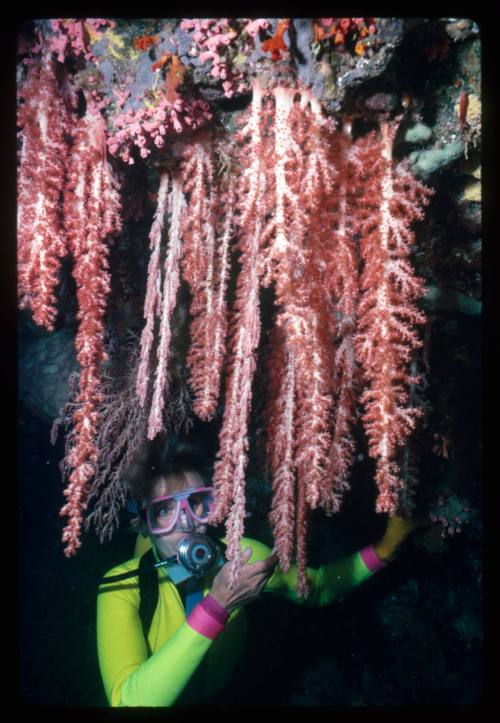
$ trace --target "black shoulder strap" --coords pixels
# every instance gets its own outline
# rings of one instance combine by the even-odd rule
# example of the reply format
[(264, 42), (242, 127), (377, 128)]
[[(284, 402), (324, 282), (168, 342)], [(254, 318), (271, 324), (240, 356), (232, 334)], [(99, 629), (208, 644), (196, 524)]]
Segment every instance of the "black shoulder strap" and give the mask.
[(138, 569), (140, 599), (139, 614), (147, 649), (148, 657), (152, 654), (148, 639), (148, 634), (159, 597), (159, 590), (158, 573), (154, 565), (156, 561), (154, 555), (153, 549), (151, 548), (141, 556)]

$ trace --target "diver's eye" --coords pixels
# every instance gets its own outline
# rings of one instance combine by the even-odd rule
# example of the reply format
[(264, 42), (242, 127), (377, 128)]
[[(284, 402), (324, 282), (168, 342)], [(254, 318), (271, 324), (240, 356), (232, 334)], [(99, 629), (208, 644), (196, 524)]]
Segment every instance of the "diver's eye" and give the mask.
[(164, 503), (158, 506), (156, 510), (156, 516), (158, 517), (167, 516), (171, 514), (175, 509), (175, 501), (171, 500)]

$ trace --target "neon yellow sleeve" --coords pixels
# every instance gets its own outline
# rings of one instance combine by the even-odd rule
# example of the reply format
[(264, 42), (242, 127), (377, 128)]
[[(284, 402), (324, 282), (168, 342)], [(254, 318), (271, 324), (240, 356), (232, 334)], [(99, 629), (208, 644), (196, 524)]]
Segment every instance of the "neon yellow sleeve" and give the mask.
[[(265, 587), (265, 592), (271, 592), (299, 604), (309, 606), (325, 606), (337, 599), (341, 598), (374, 574), (366, 565), (361, 556), (360, 551), (326, 564), (317, 569), (307, 567), (307, 575), (310, 581), (310, 593), (307, 599), (300, 598), (297, 594), (297, 564), (292, 564), (287, 572), (283, 572), (279, 565)], [(270, 555), (272, 551), (269, 547), (255, 540), (245, 539), (242, 543), (243, 547), (248, 545), (252, 547), (252, 556), (249, 561), (250, 563), (264, 559)]]
[[(193, 630), (186, 622), (148, 659), (142, 627), (138, 612), (139, 594), (136, 585), (122, 583), (116, 585), (101, 587), (102, 592), (98, 595), (97, 612), (97, 635), (99, 664), (106, 693), (111, 706), (171, 706), (180, 695), (212, 644), (212, 640)], [(122, 570), (115, 568), (110, 574), (116, 574)], [(105, 592), (106, 587), (115, 588)]]

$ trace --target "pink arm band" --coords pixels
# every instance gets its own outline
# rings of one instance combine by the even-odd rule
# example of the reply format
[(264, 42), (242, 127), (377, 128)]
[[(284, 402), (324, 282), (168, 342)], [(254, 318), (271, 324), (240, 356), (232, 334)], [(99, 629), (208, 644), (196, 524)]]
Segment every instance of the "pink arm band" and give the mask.
[(361, 549), (360, 554), (362, 559), (367, 568), (372, 572), (376, 572), (386, 566), (386, 562), (381, 561), (376, 552), (373, 544)]
[(187, 622), (193, 629), (206, 637), (214, 640), (223, 629), (229, 615), (225, 608), (218, 603), (210, 594), (204, 600), (195, 607), (187, 618)]

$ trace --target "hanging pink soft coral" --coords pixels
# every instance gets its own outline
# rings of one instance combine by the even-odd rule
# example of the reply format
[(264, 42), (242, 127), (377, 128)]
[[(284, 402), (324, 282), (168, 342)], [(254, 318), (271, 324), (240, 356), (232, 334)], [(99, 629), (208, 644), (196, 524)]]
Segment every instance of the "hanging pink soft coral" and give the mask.
[(295, 438), (296, 372), (294, 355), (285, 345), (285, 338), (281, 327), (275, 325), (271, 340), (271, 355), (269, 361), (269, 384), (271, 392), (266, 411), (266, 427), (274, 432), (268, 438), (267, 452), (272, 473), (273, 498), (269, 519), (272, 528), (280, 566), (285, 572), (289, 569), (294, 551), (295, 495), (295, 469), (294, 460)]
[(66, 555), (71, 556), (80, 545), (80, 529), (97, 453), (96, 440), (98, 417), (100, 367), (106, 357), (104, 349), (104, 315), (109, 286), (107, 237), (121, 231), (120, 198), (116, 180), (106, 159), (105, 121), (102, 117), (88, 111), (80, 120), (74, 111), (75, 99), (74, 89), (65, 80), (65, 71), (61, 69), (61, 80), (57, 77), (52, 53), (45, 51), (40, 59), (29, 63), (27, 77), (19, 92), (21, 103), (18, 119), (21, 141), (19, 172), (18, 238), (19, 291), (21, 308), (32, 308), (34, 321), (53, 331), (55, 318), (55, 289), (59, 279), (60, 259), (69, 253), (73, 256), (73, 274), (77, 288), (79, 326), (75, 342), (80, 369), (79, 388), (73, 419), (74, 425), (68, 440), (68, 453), (63, 465), (69, 473), (69, 484), (64, 493), (68, 500), (60, 512), (70, 519), (63, 533)]
[(186, 149), (183, 171), (184, 189), (191, 196), (184, 224), (184, 248), (183, 267), (184, 277), (191, 286), (193, 295), (190, 312), (193, 317), (191, 324), (191, 343), (187, 363), (190, 374), (189, 381), (194, 393), (193, 409), (200, 419), (208, 421), (214, 417), (219, 393), (227, 329), (226, 297), (230, 260), (230, 243), (234, 233), (235, 191), (233, 173), (227, 172), (223, 187), (215, 182), (213, 173), (214, 163), (210, 145), (200, 140)]
[[(168, 192), (170, 177), (169, 172), (162, 172), (158, 192), (156, 209), (153, 223), (150, 233), (150, 245), (151, 253), (149, 261), (147, 276), (147, 287), (144, 305), (144, 316), (146, 323), (142, 331), (140, 364), (138, 368), (136, 389), (141, 405), (144, 406), (149, 380), (151, 351), (154, 339), (155, 318), (160, 317), (162, 308), (160, 259), (165, 216), (168, 198)], [(164, 325), (170, 324), (170, 313), (163, 322)]]
[[(383, 125), (382, 133), (352, 142), (349, 122), (339, 134), (326, 122), (309, 91), (278, 86), (267, 92), (255, 80), (252, 103), (239, 136), (241, 174), (238, 196), (239, 247), (243, 250), (231, 342), (223, 422), (214, 479), (216, 498), (215, 522), (226, 517), (229, 559), (233, 560), (233, 582), (241, 565), (239, 546), (245, 514), (243, 483), (248, 450), (246, 440), (259, 324), (254, 284), (273, 285), (280, 331), (272, 337), (277, 347), (271, 354), (268, 452), (273, 476), (273, 499), (270, 519), (281, 566), (289, 568), (295, 538), (299, 594), (307, 595), (306, 554), (308, 510), (320, 506), (330, 513), (339, 510), (354, 453), (352, 427), (356, 414), (355, 395), (361, 384), (360, 369), (371, 386), (361, 398), (369, 404), (364, 417), (372, 454), (378, 457), (379, 510), (395, 510), (396, 448), (404, 444), (417, 411), (405, 408), (405, 385), (414, 381), (405, 368), (417, 343), (416, 332), (400, 320), (401, 315), (414, 324), (424, 319), (411, 303), (423, 289), (406, 260), (411, 220), (421, 217), (428, 190), (401, 168), (393, 167), (392, 146), (396, 126)], [(358, 277), (361, 258), (366, 263), (362, 278)], [(369, 357), (365, 351), (369, 343), (374, 351)]]
[(83, 513), (86, 508), (90, 481), (94, 474), (98, 451), (96, 445), (97, 428), (99, 423), (98, 407), (100, 402), (100, 368), (106, 357), (104, 346), (104, 313), (110, 288), (107, 237), (121, 231), (120, 200), (117, 184), (106, 158), (106, 145), (103, 118), (88, 112), (79, 120), (74, 136), (68, 167), (68, 181), (65, 188), (64, 219), (68, 237), (68, 244), (74, 260), (73, 274), (77, 288), (79, 326), (75, 342), (78, 362), (81, 368), (76, 408), (73, 417), (74, 426), (70, 435), (71, 442), (66, 464), (70, 469), (69, 484), (64, 493), (68, 500), (59, 513), (69, 518), (62, 537), (66, 543), (65, 554), (70, 557), (81, 544), (79, 537)]
[(403, 166), (393, 167), (392, 148), (397, 126), (384, 123), (380, 134), (367, 136), (359, 142), (356, 150), (360, 185), (363, 191), (357, 198), (361, 235), (360, 245), (364, 266), (361, 284), (364, 293), (359, 304), (359, 325), (356, 340), (356, 349), (368, 387), (360, 398), (365, 407), (364, 421), (369, 440), (370, 455), (377, 459), (376, 481), (379, 489), (376, 507), (380, 512), (395, 512), (398, 506), (398, 493), (405, 485), (396, 462), (396, 449), (404, 445), (421, 411), (408, 405), (408, 387), (415, 379), (409, 372), (412, 351), (421, 345), (414, 326), (425, 322), (425, 317), (417, 308), (415, 302), (423, 293), (423, 280), (415, 276), (409, 258), (414, 236), (410, 226), (414, 220), (423, 218), (422, 208), (428, 201), (430, 191)]
[[(291, 82), (254, 80), (252, 100), (233, 143), (223, 135), (205, 131), (183, 136), (183, 154), (169, 154), (177, 161), (161, 166), (157, 207), (150, 235), (151, 248), (136, 389), (141, 410), (139, 426), (151, 440), (167, 427), (174, 318), (181, 276), (191, 289), (191, 343), (186, 360), (195, 413), (205, 422), (213, 419), (222, 398), (224, 407), (213, 480), (215, 504), (211, 522), (226, 522), (231, 586), (237, 579), (242, 566), (241, 543), (246, 515), (245, 484), (254, 383), (261, 337), (260, 298), (262, 287), (273, 291), (275, 306), (272, 322), (266, 417), (273, 496), (269, 518), (280, 564), (286, 571), (296, 559), (299, 595), (308, 594), (307, 537), (310, 510), (322, 508), (330, 515), (341, 508), (355, 451), (352, 431), (360, 400), (371, 456), (377, 461), (378, 511), (396, 511), (405, 482), (399, 469), (400, 454), (420, 412), (409, 403), (408, 386), (416, 381), (410, 370), (411, 356), (420, 343), (415, 328), (424, 319), (416, 304), (424, 286), (411, 269), (412, 221), (420, 219), (430, 191), (393, 160), (392, 149), (397, 123), (382, 123), (380, 131), (353, 140), (348, 118), (340, 131), (324, 113), (310, 90)], [(78, 548), (81, 523), (100, 452), (102, 395), (100, 376), (105, 359), (104, 314), (110, 287), (108, 238), (121, 230), (118, 186), (106, 158), (106, 146), (130, 163), (130, 138), (147, 157), (149, 141), (160, 149), (169, 138), (166, 107), (160, 104), (115, 118), (114, 135), (109, 139), (97, 103), (89, 103), (84, 118), (68, 117), (69, 96), (55, 76), (53, 61), (45, 57), (42, 66), (33, 61), (22, 94), (19, 228), (20, 304), (33, 310), (35, 320), (52, 329), (55, 315), (54, 294), (60, 258), (69, 251), (73, 257), (78, 301), (77, 355), (81, 370), (65, 466), (70, 478), (62, 514), (70, 518), (64, 534), (68, 556)], [(227, 34), (212, 33), (215, 21), (183, 21), (197, 43), (207, 43), (206, 53), (218, 54), (243, 27), (223, 19)], [(199, 122), (180, 122), (175, 104), (168, 109), (174, 133), (195, 129)], [(233, 248), (236, 254), (234, 300), (230, 309), (227, 300)], [(250, 45), (264, 25), (244, 20)], [(212, 117), (204, 103), (199, 121)], [(223, 80), (224, 64), (214, 63)]]
[(49, 53), (40, 60), (29, 65), (27, 77), (19, 91), (21, 103), (18, 115), (21, 142), (20, 161), (18, 171), (18, 205), (17, 228), (18, 256), (18, 290), (20, 307), (31, 309), (35, 322), (53, 331), (56, 314), (55, 295), (61, 261), (67, 254), (68, 250), (60, 203), (65, 181), (68, 148), (65, 137), (71, 126), (71, 114), (56, 78), (54, 61)]
[[(164, 172), (161, 177), (157, 208), (154, 223), (150, 234), (152, 251), (148, 273), (148, 286), (145, 304), (144, 315), (147, 321), (141, 340), (141, 360), (137, 380), (137, 388), (141, 405), (145, 403), (147, 386), (150, 372), (150, 353), (153, 340), (154, 317), (158, 316), (160, 320), (159, 338), (156, 352), (157, 362), (155, 366), (154, 384), (147, 436), (152, 440), (163, 428), (163, 415), (164, 399), (167, 392), (168, 378), (168, 364), (172, 331), (171, 322), (177, 299), (177, 293), (180, 282), (181, 239), (180, 232), (181, 217), (185, 204), (180, 180), (176, 175), (172, 176), (170, 195), (167, 196), (170, 179), (168, 172)], [(162, 242), (163, 222), (168, 200), (170, 215), (170, 222), (168, 236), (168, 247), (164, 256), (163, 284), (161, 280), (160, 257)]]
[[(148, 271), (148, 281), (144, 312), (146, 321), (141, 340), (141, 360), (137, 380), (137, 391), (141, 405), (145, 404), (148, 384), (152, 365), (155, 371), (154, 390), (147, 438), (152, 439), (163, 429), (163, 402), (168, 390), (168, 365), (172, 316), (176, 305), (181, 273), (192, 289), (191, 315), (191, 345), (187, 360), (190, 384), (194, 394), (193, 409), (202, 420), (213, 419), (219, 394), (227, 328), (226, 309), (226, 293), (229, 275), (230, 243), (233, 235), (234, 181), (229, 176), (224, 187), (219, 189), (214, 177), (214, 159), (209, 136), (203, 134), (186, 147), (181, 169), (173, 174), (168, 206), (170, 219), (167, 244), (162, 242), (164, 220), (167, 208), (167, 192), (170, 174), (166, 171), (162, 173), (154, 223), (150, 234), (152, 251)], [(160, 318), (156, 355), (157, 361), (153, 364), (150, 359), (155, 337), (155, 316)], [(160, 256), (163, 252), (165, 258), (162, 283), (160, 267)]]
[[(231, 565), (230, 584), (234, 584), (243, 563), (240, 546), (245, 517), (245, 473), (249, 454), (248, 429), (252, 406), (252, 389), (260, 340), (259, 288), (273, 286), (276, 309), (269, 373), (268, 454), (272, 475), (273, 498), (270, 519), (281, 567), (288, 569), (294, 556), (298, 564), (298, 594), (307, 595), (307, 535), (309, 511), (321, 506), (329, 515), (340, 509), (354, 455), (352, 429), (356, 416), (356, 399), (363, 378), (369, 385), (360, 399), (367, 404), (364, 419), (370, 442), (370, 453), (378, 459), (377, 477), (380, 493), (377, 510), (395, 510), (398, 491), (396, 449), (405, 442), (417, 410), (406, 408), (405, 385), (413, 381), (405, 368), (417, 343), (416, 332), (404, 322), (419, 323), (423, 318), (411, 303), (423, 289), (407, 262), (410, 221), (419, 217), (429, 191), (391, 160), (395, 126), (384, 125), (381, 132), (353, 142), (348, 121), (340, 132), (325, 118), (310, 90), (282, 85), (266, 88), (256, 78), (251, 103), (237, 135), (235, 192), (232, 174), (223, 197), (215, 171), (214, 141), (206, 133), (193, 140), (185, 152), (182, 171), (183, 191), (189, 199), (182, 224), (183, 274), (192, 291), (191, 345), (188, 360), (196, 414), (204, 420), (213, 417), (218, 398), (220, 373), (224, 349), (229, 230), (234, 216), (239, 267), (234, 305), (229, 313), (223, 418), (213, 480), (215, 503), (211, 522), (225, 521)], [(148, 287), (158, 286), (152, 270)]]

